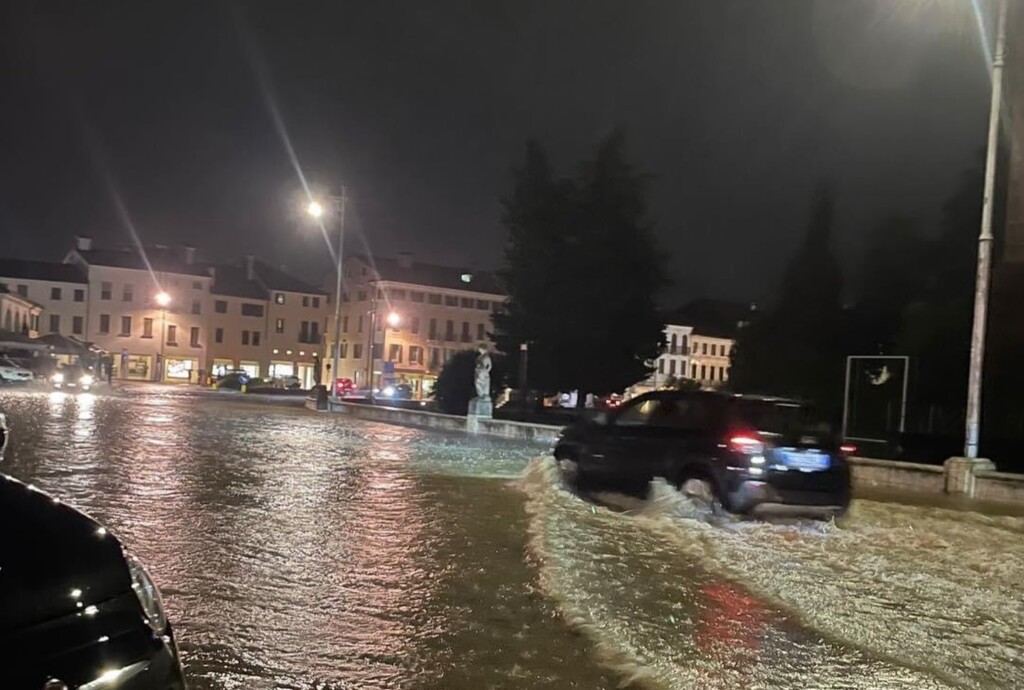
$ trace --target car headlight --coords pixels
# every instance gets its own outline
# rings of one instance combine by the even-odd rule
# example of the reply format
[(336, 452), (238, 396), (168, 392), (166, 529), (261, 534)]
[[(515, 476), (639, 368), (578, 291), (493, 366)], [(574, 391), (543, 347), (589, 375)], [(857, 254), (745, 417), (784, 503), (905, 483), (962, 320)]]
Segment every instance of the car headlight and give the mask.
[(84, 386), (88, 386), (93, 384), (94, 378), (90, 375), (87, 374), (82, 376), (79, 380), (79, 384)]
[(64, 379), (64, 375), (61, 373), (54, 373), (51, 377), (51, 381), (54, 383), (63, 383)]
[(394, 396), (396, 392), (395, 388), (391, 386), (387, 386), (382, 391), (384, 396), (390, 397)]
[(160, 593), (145, 567), (133, 556), (127, 556), (133, 591), (138, 599), (147, 623), (153, 632), (158, 635), (165, 634), (167, 627), (167, 620)]

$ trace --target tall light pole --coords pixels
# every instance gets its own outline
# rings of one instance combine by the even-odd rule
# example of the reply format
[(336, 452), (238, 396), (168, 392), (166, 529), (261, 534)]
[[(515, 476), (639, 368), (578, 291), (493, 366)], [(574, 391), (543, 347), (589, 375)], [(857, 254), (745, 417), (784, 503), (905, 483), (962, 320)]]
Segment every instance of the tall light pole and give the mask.
[(387, 315), (384, 320), (382, 336), (382, 364), (386, 370), (386, 363), (391, 361), (390, 355), (387, 351), (387, 346), (386, 341), (388, 328), (397, 328), (401, 322), (401, 318), (400, 314), (394, 311), (390, 311)]
[(1008, 0), (1000, 0), (997, 12), (996, 39), (992, 65), (992, 83), (981, 225), (978, 242), (978, 257), (970, 355), (964, 454), (968, 458), (976, 458), (978, 453), (983, 371), (990, 285), (993, 237), (992, 224), (999, 127), (1002, 100), (1002, 78), (1005, 59), (1006, 31)]
[[(347, 199), (346, 190), (342, 187), (340, 196), (333, 196), (329, 198), (336, 210), (338, 221), (338, 240), (336, 252), (336, 282), (334, 324), (334, 342), (332, 358), (332, 374), (330, 382), (332, 399), (338, 400), (337, 381), (339, 377), (340, 331), (342, 291), (342, 258), (344, 235), (345, 212)], [(320, 203), (314, 200), (307, 207), (307, 212), (311, 216), (318, 219), (324, 215), (324, 208)]]
[(164, 374), (166, 366), (164, 353), (166, 340), (166, 311), (171, 302), (171, 297), (166, 291), (159, 291), (154, 297), (155, 301), (161, 308), (162, 319), (161, 320), (161, 332), (159, 357), (160, 361), (159, 372), (160, 382), (165, 378)]

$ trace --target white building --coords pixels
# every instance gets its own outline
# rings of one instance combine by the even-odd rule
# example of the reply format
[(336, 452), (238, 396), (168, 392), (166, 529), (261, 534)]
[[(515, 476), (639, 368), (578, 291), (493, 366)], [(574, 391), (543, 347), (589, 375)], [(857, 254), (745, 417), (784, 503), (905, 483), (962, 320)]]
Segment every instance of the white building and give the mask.
[(685, 325), (667, 324), (664, 330), (666, 345), (665, 349), (655, 362), (655, 370), (650, 380), (650, 386), (654, 388), (660, 388), (669, 384), (674, 380), (688, 377), (688, 359), (691, 335), (694, 327)]
[(29, 300), (41, 309), (39, 323), (32, 329), (41, 335), (56, 334), (84, 340), (88, 310), (86, 274), (79, 266), (61, 263), (12, 259), (0, 259), (0, 290), (4, 289), (24, 299)]

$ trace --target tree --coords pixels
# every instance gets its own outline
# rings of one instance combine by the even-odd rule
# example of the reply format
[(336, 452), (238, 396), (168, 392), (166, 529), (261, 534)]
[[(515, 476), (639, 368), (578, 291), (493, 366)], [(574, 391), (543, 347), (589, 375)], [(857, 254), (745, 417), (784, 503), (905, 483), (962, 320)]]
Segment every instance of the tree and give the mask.
[(620, 391), (647, 377), (663, 343), (663, 322), (655, 306), (655, 295), (666, 283), (664, 263), (655, 243), (646, 213), (646, 176), (637, 173), (625, 157), (625, 135), (617, 129), (600, 143), (593, 159), (581, 165), (574, 179), (556, 179), (538, 143), (528, 142), (525, 164), (514, 171), (513, 191), (505, 201), (504, 221), (509, 233), (501, 279), (509, 297), (503, 309), (494, 316), (495, 338), (501, 351), (515, 356), (521, 342), (530, 342), (529, 385), (546, 393), (577, 390), (582, 401), (588, 392), (601, 395)]
[(826, 415), (838, 416), (842, 392), (844, 315), (842, 305), (843, 278), (840, 267), (831, 247), (834, 202), (830, 190), (823, 186), (816, 193), (806, 234), (802, 243), (785, 271), (778, 301), (774, 309), (756, 318), (740, 333), (731, 368), (731, 385), (739, 391), (791, 396), (815, 401)]
[[(443, 413), (464, 415), (467, 413), (469, 401), (476, 396), (475, 387), (475, 365), (478, 354), (474, 349), (456, 352), (444, 366), (439, 374), (433, 393)], [(491, 396), (494, 400), (505, 387), (505, 374), (504, 357), (492, 354), (492, 367), (490, 380)]]

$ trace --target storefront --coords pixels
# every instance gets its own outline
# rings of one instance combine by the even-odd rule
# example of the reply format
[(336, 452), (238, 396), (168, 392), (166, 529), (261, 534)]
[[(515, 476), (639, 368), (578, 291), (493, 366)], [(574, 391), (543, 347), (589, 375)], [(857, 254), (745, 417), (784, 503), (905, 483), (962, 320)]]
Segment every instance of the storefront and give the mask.
[(153, 357), (149, 355), (127, 354), (113, 356), (114, 376), (118, 378), (134, 380), (149, 381), (153, 380), (154, 373), (153, 366)]
[(244, 361), (244, 360), (239, 363), (239, 369), (247, 374), (251, 379), (258, 379), (260, 376), (260, 366), (258, 362), (252, 361)]
[(295, 366), (293, 362), (277, 361), (272, 361), (269, 366), (268, 375), (273, 380), (291, 377), (295, 375)]
[(229, 359), (214, 359), (211, 372), (213, 377), (216, 379), (225, 375), (229, 372), (235, 370), (234, 361)]
[(175, 383), (198, 383), (199, 365), (198, 359), (192, 358), (185, 358), (167, 357), (165, 361), (165, 370), (164, 377), (165, 381)]
[(314, 373), (315, 365), (306, 363), (299, 363), (297, 366), (297, 376), (300, 382), (301, 387), (305, 389), (311, 389), (315, 384), (315, 377)]

